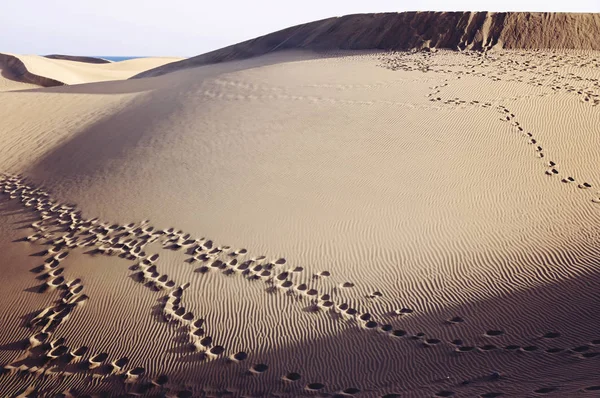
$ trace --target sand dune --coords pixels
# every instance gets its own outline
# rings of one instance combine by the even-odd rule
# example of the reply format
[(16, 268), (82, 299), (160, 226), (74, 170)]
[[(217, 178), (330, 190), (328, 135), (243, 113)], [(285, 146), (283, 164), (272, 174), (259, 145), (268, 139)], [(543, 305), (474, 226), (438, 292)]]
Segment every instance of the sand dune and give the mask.
[(599, 268), (600, 181), (597, 172), (600, 150), (600, 54), (594, 51), (495, 50), (488, 52), (338, 52), (332, 54), (282, 51), (246, 60), (179, 70), (158, 77), (0, 93), (0, 170), (0, 247), (3, 253), (0, 324), (0, 392), (6, 396), (107, 394), (113, 396), (268, 396), (407, 397), (594, 396), (600, 391)]
[(249, 58), (283, 50), (298, 49), (329, 52), (340, 50), (404, 50), (437, 48), (454, 49), (487, 50), (493, 48), (518, 49), (561, 49), (600, 50), (600, 43), (596, 39), (600, 34), (600, 14), (552, 13), (512, 12), (506, 13), (484, 12), (406, 12), (400, 13), (360, 14), (331, 18), (299, 25), (181, 61), (141, 72), (136, 77), (156, 76), (182, 69), (215, 63)]
[(9, 54), (0, 54), (0, 69), (1, 73), (0, 82), (1, 82), (3, 91), (16, 87), (23, 88), (29, 88), (33, 86), (38, 86), (47, 87), (64, 85), (64, 83), (48, 77), (37, 75), (28, 70), (28, 68), (22, 60), (16, 56)]
[(30, 88), (30, 86), (22, 86), (18, 83), (47, 87), (78, 84), (103, 81), (127, 79), (145, 70), (154, 68), (172, 62), (181, 60), (181, 58), (167, 57), (157, 57), (132, 59), (119, 62), (91, 62), (85, 57), (55, 56), (47, 56), (0, 54), (0, 69), (2, 73), (1, 81), (6, 89), (23, 89)]
[(45, 55), (46, 58), (64, 60), (74, 61), (87, 63), (100, 64), (110, 63), (111, 61), (102, 58), (92, 57), (81, 56), (77, 56), (58, 54), (53, 54), (49, 55)]

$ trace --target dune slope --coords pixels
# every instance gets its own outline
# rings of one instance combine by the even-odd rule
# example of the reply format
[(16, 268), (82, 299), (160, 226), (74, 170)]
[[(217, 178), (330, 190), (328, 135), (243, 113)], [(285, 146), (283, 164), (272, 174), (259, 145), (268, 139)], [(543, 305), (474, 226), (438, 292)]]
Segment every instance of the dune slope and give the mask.
[(32, 84), (43, 87), (48, 87), (114, 80), (122, 80), (127, 79), (145, 70), (180, 60), (182, 58), (164, 57), (138, 58), (117, 62), (96, 62), (84, 61), (70, 57), (46, 57), (34, 55), (24, 55), (0, 54), (0, 66), (5, 80), (10, 80), (16, 83)]
[(59, 86), (64, 84), (63, 82), (44, 76), (38, 75), (30, 71), (22, 60), (13, 55), (7, 54), (0, 54), (0, 65), (3, 77), (6, 79), (13, 80), (21, 83), (30, 84), (46, 87)]
[(68, 55), (60, 54), (51, 54), (49, 55), (45, 55), (44, 57), (52, 59), (57, 59), (74, 61), (81, 62), (99, 64), (110, 63), (111, 61), (104, 59), (95, 57), (77, 56)]
[(321, 51), (352, 50), (402, 50), (428, 48), (464, 49), (484, 50), (496, 47), (508, 49), (565, 49), (600, 50), (600, 44), (596, 38), (600, 35), (600, 14), (550, 13), (514, 12), (504, 13), (482, 12), (405, 12), (400, 13), (360, 14), (325, 19), (292, 27), (178, 62), (142, 72), (135, 77), (155, 76), (181, 69), (213, 63), (242, 59), (287, 49), (304, 49)]
[(600, 160), (600, 78), (597, 52), (501, 50), (492, 53), (441, 51), (435, 53), (349, 52), (330, 57), (281, 52), (258, 58), (183, 70), (153, 78), (48, 88), (40, 91), (0, 93), (1, 169), (7, 173), (2, 180), (0, 238), (5, 263), (0, 327), (1, 393), (11, 396), (34, 390), (41, 394), (166, 394), (184, 396), (313, 396), (317, 394), (369, 397), (472, 396), (476, 397), (596, 394), (598, 386), (600, 278), (598, 263), (600, 199), (597, 165)]

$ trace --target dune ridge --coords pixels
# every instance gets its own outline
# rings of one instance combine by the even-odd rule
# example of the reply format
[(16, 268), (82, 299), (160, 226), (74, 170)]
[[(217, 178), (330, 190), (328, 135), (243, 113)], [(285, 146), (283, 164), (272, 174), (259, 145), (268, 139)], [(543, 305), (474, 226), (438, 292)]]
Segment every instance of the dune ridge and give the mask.
[(25, 83), (32, 84), (44, 87), (48, 87), (61, 86), (66, 84), (58, 80), (32, 73), (28, 69), (22, 60), (13, 55), (0, 53), (0, 66), (2, 70), (2, 75), (7, 74), (9, 79), (13, 79)]
[(506, 12), (404, 12), (400, 13), (358, 14), (331, 18), (298, 25), (168, 65), (149, 70), (138, 74), (134, 78), (157, 76), (184, 68), (195, 67), (208, 64), (249, 58), (287, 49), (305, 49), (325, 52), (339, 50), (403, 50), (431, 48), (486, 50), (497, 47), (508, 49), (563, 49), (600, 50), (600, 14), (564, 13)]
[(102, 58), (85, 56), (78, 56), (58, 54), (51, 54), (43, 56), (50, 59), (56, 59), (73, 61), (87, 63), (100, 64), (111, 63), (111, 61)]
[(5, 80), (12, 81), (16, 83), (32, 84), (43, 87), (51, 87), (114, 80), (125, 80), (142, 71), (182, 59), (175, 57), (152, 57), (131, 59), (119, 62), (98, 62), (92, 61), (86, 57), (21, 55), (7, 54), (0, 54), (0, 69)]

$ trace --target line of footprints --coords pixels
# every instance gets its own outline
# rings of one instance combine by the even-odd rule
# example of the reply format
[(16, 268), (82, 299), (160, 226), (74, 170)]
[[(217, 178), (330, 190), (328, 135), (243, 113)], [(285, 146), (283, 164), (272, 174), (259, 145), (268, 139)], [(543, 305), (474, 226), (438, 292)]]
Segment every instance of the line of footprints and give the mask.
[[(476, 76), (498, 81), (519, 82), (535, 87), (545, 87), (551, 89), (553, 93), (567, 93), (577, 95), (581, 102), (593, 106), (600, 106), (600, 94), (596, 93), (600, 85), (600, 80), (596, 78), (586, 78), (570, 72), (562, 76), (557, 69), (569, 63), (556, 56), (549, 57), (549, 54), (537, 52), (520, 54), (524, 56), (535, 55), (537, 65), (534, 60), (516, 61), (513, 56), (499, 53), (495, 56), (485, 55), (480, 52), (463, 51), (464, 62), (454, 63), (436, 64), (436, 60), (445, 60), (442, 56), (431, 53), (422, 53), (418, 54), (402, 52), (391, 52), (379, 57), (380, 66), (392, 70), (449, 73), (455, 75), (459, 79), (463, 76)], [(585, 67), (591, 65), (598, 65), (597, 60), (592, 59), (570, 66)], [(565, 82), (567, 78), (586, 85), (577, 87)], [(496, 70), (485, 73), (486, 68), (496, 68)], [(529, 77), (518, 75), (521, 73), (528, 73)], [(549, 58), (545, 62), (541, 62), (540, 58)], [(475, 71), (476, 67), (484, 71)], [(458, 70), (447, 69), (456, 67)], [(501, 80), (500, 76), (504, 76)]]
[[(163, 300), (162, 312), (165, 320), (187, 325), (192, 349), (205, 353), (203, 360), (224, 356), (225, 348), (213, 342), (213, 338), (205, 333), (206, 325), (204, 318), (197, 318), (181, 304), (184, 291), (190, 287), (190, 283), (178, 285), (166, 275), (158, 273), (156, 265), (159, 254), (145, 254), (145, 246), (164, 236), (162, 243), (165, 249), (177, 250), (185, 248), (190, 256), (188, 263), (199, 261), (210, 265), (199, 268), (200, 273), (208, 272), (209, 267), (223, 270), (227, 274), (239, 272), (251, 280), (262, 280), (292, 294), (316, 298), (319, 293), (304, 283), (295, 285), (287, 278), (292, 272), (303, 272), (301, 267), (275, 273), (275, 268), (286, 264), (285, 258), (267, 262), (265, 255), (241, 262), (237, 259), (248, 253), (245, 249), (230, 251), (228, 246), (215, 247), (209, 239), (191, 239), (190, 235), (173, 229), (156, 230), (145, 221), (139, 224), (119, 225), (100, 222), (97, 218), (84, 220), (76, 206), (54, 202), (46, 191), (28, 185), (23, 177), (3, 175), (0, 179), (0, 191), (39, 213), (41, 219), (29, 225), (35, 232), (21, 240), (49, 247), (35, 255), (47, 257), (43, 264), (32, 269), (44, 283), (36, 288), (38, 292), (61, 290), (61, 298), (56, 304), (40, 311), (27, 325), (33, 332), (28, 341), (23, 343), (24, 354), (3, 368), (4, 373), (27, 373), (40, 376), (58, 373), (65, 375), (86, 372), (95, 377), (121, 376), (130, 384), (138, 382), (147, 371), (141, 367), (131, 367), (125, 371), (129, 361), (126, 356), (110, 362), (108, 353), (90, 354), (88, 347), (69, 349), (64, 338), (51, 338), (58, 326), (69, 318), (70, 313), (90, 298), (82, 292), (84, 288), (81, 279), (67, 280), (64, 275), (65, 268), (60, 265), (69, 255), (69, 249), (89, 247), (87, 254), (114, 256), (137, 261), (130, 268), (139, 282), (156, 291), (170, 290)], [(374, 329), (378, 326), (368, 313), (361, 314), (346, 303), (336, 305), (328, 294), (323, 294), (315, 300), (314, 309), (326, 308), (341, 314), (360, 319), (366, 328)], [(168, 378), (165, 374), (149, 382), (137, 383), (130, 392), (166, 385)], [(227, 362), (239, 363), (248, 358), (247, 352), (237, 352), (226, 357)], [(248, 368), (248, 374), (260, 374), (268, 371), (268, 364), (258, 363)], [(301, 380), (300, 373), (292, 372), (282, 377), (283, 381), (294, 382)], [(308, 391), (322, 391), (326, 385), (319, 383), (309, 383), (304, 387)], [(360, 389), (352, 387), (339, 392), (344, 395), (355, 395)], [(313, 276), (318, 278), (330, 276), (328, 270)], [(346, 282), (341, 287), (352, 288), (354, 283)], [(408, 309), (400, 309), (399, 314), (413, 312)], [(219, 255), (230, 258), (227, 262), (220, 260)], [(391, 326), (383, 325), (384, 331), (391, 331)], [(395, 331), (395, 335), (405, 335), (404, 331)], [(380, 296), (381, 292), (374, 292), (372, 298)]]
[[(516, 115), (503, 105), (498, 105), (496, 109), (502, 116), (498, 119), (504, 122), (510, 123), (523, 137), (527, 139), (528, 144), (533, 146), (537, 157), (541, 158), (545, 158), (544, 148), (540, 144), (531, 132), (525, 131), (522, 125), (517, 120)], [(545, 174), (549, 176), (556, 176), (560, 174), (558, 165), (555, 161), (549, 160), (545, 163), (546, 167)], [(431, 101), (442, 101), (441, 97), (436, 96), (441, 92), (440, 88), (448, 86), (448, 82), (431, 88), (433, 91), (427, 95)], [(444, 104), (459, 105), (467, 104), (467, 102), (458, 98), (443, 101)], [(493, 105), (488, 102), (484, 103), (474, 100), (468, 102), (469, 105), (480, 106), (487, 109)], [(577, 182), (575, 178), (570, 175), (560, 179), (561, 183), (569, 184)], [(582, 181), (577, 184), (578, 188), (584, 190), (592, 188), (592, 184), (586, 181)], [(600, 191), (597, 191), (591, 200), (594, 203), (600, 204)]]
[[(545, 156), (544, 150), (537, 140), (531, 132), (526, 132), (519, 122), (516, 119), (515, 114), (510, 112), (510, 110), (500, 104), (497, 109), (503, 116), (499, 119), (504, 122), (508, 122), (520, 133), (528, 140), (528, 144), (533, 145), (536, 153), (539, 158), (544, 158)], [(546, 167), (545, 174), (549, 176), (556, 176), (560, 174), (558, 165), (554, 161), (550, 160), (545, 163)], [(578, 183), (577, 187), (584, 190), (592, 188), (592, 184), (586, 181)], [(568, 184), (577, 182), (573, 176), (567, 176), (561, 179), (562, 183)], [(594, 203), (600, 203), (600, 192), (596, 192), (598, 194), (590, 200)]]
[[(159, 274), (156, 268), (159, 254), (146, 255), (144, 246), (161, 238), (163, 247), (172, 250), (185, 249), (189, 256), (187, 263), (204, 262), (197, 272), (204, 273), (212, 269), (219, 269), (225, 274), (240, 273), (250, 280), (262, 280), (277, 290), (282, 290), (292, 294), (311, 298), (315, 310), (324, 309), (358, 321), (361, 327), (387, 333), (394, 338), (405, 337), (418, 342), (424, 347), (440, 346), (442, 341), (421, 332), (414, 334), (374, 321), (369, 313), (361, 313), (346, 303), (336, 304), (328, 293), (320, 294), (305, 283), (294, 284), (288, 279), (291, 273), (304, 271), (299, 267), (288, 270), (276, 270), (286, 264), (285, 258), (267, 262), (265, 255), (242, 261), (241, 257), (247, 254), (246, 249), (232, 250), (226, 246), (217, 247), (208, 239), (192, 239), (190, 235), (173, 229), (156, 230), (145, 222), (123, 226), (100, 223), (98, 219), (84, 220), (74, 206), (53, 202), (46, 191), (28, 186), (20, 176), (5, 176), (0, 183), (0, 190), (12, 199), (19, 199), (26, 207), (35, 208), (40, 214), (40, 220), (30, 224), (37, 232), (26, 237), (24, 241), (35, 242), (50, 247), (37, 255), (48, 255), (43, 264), (33, 270), (43, 282), (38, 291), (61, 290), (61, 298), (55, 305), (42, 310), (27, 324), (34, 332), (24, 346), (25, 354), (3, 368), (8, 372), (26, 372), (37, 375), (52, 374), (58, 370), (63, 375), (86, 371), (94, 377), (121, 376), (131, 387), (130, 392), (143, 392), (157, 386), (162, 388), (168, 383), (168, 376), (161, 375), (149, 381), (140, 382), (146, 371), (141, 367), (127, 367), (129, 361), (126, 356), (110, 362), (108, 353), (88, 354), (88, 347), (70, 349), (63, 338), (52, 339), (52, 334), (74, 309), (83, 304), (90, 298), (82, 292), (84, 288), (81, 279), (66, 280), (61, 262), (69, 255), (68, 249), (80, 247), (93, 247), (89, 254), (116, 255), (136, 262), (131, 268), (138, 281), (155, 290), (170, 290), (163, 300), (162, 312), (165, 320), (186, 325), (193, 350), (203, 352), (205, 360), (223, 356), (225, 348), (213, 342), (213, 338), (205, 333), (207, 326), (203, 318), (197, 318), (182, 305), (182, 295), (190, 287), (189, 283), (178, 285), (167, 276)], [(551, 348), (544, 351), (550, 354), (565, 352), (583, 359), (593, 358), (600, 355), (591, 348), (600, 345), (599, 339), (587, 344), (567, 349)], [(456, 353), (483, 352), (501, 349), (495, 345), (470, 346), (458, 338), (449, 342)], [(506, 345), (504, 350), (529, 353), (540, 351), (538, 346)], [(228, 363), (238, 363), (248, 359), (248, 352), (237, 352), (225, 357)], [(256, 363), (248, 368), (248, 374), (261, 374), (268, 370), (268, 364)], [(285, 382), (295, 383), (303, 378), (300, 373), (292, 372), (282, 377)], [(312, 382), (305, 385), (306, 391), (322, 391), (326, 389), (325, 384)], [(337, 395), (355, 395), (361, 390), (351, 386)], [(403, 308), (391, 312), (400, 317), (412, 313), (413, 309)], [(505, 108), (501, 110), (517, 129), (519, 125)], [(465, 322), (462, 317), (458, 316), (446, 321), (448, 325)], [(485, 336), (494, 337), (504, 334), (499, 330), (488, 330)], [(548, 332), (541, 338), (550, 339), (560, 337), (558, 332)], [(313, 276), (320, 278), (331, 276), (327, 270)], [(437, 396), (452, 396), (453, 391), (441, 391)], [(371, 298), (382, 297), (382, 292), (372, 292)], [(350, 288), (355, 285), (346, 281), (341, 287)], [(389, 393), (386, 397), (399, 396)]]

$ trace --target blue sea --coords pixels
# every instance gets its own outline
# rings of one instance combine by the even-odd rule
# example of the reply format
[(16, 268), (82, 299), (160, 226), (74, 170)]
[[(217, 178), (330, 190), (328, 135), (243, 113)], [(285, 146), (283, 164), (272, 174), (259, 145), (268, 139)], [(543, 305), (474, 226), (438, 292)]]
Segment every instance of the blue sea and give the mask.
[(123, 61), (125, 60), (141, 58), (146, 58), (143, 56), (94, 56), (92, 57), (101, 58), (115, 62)]

